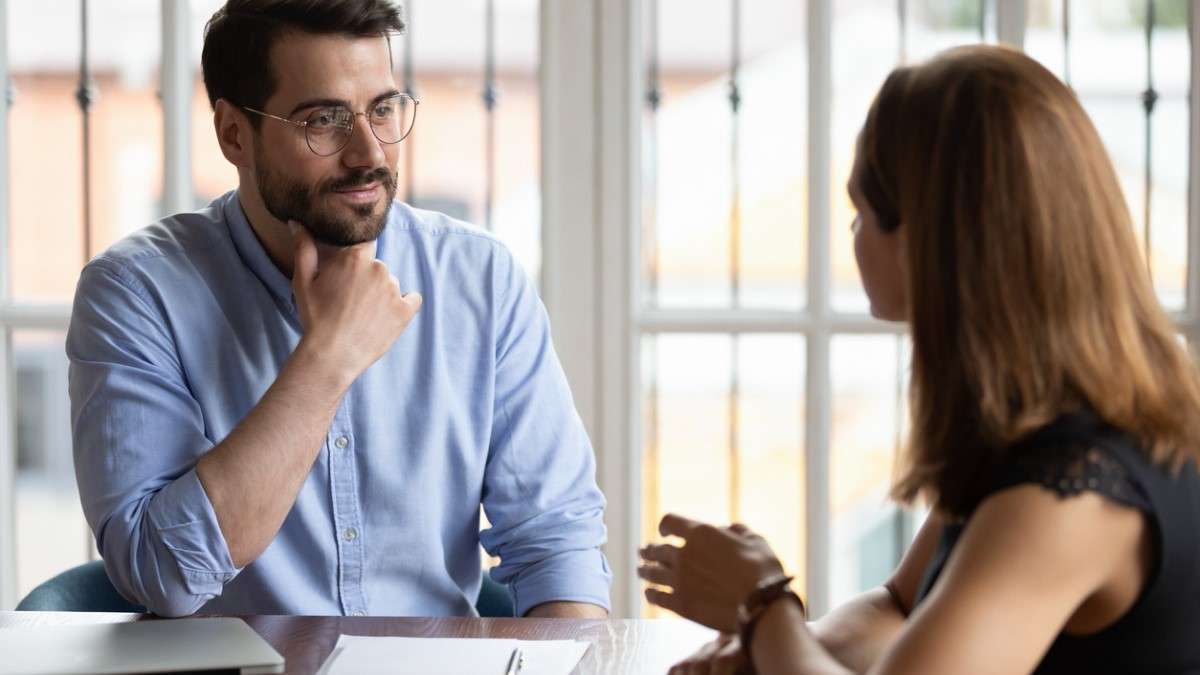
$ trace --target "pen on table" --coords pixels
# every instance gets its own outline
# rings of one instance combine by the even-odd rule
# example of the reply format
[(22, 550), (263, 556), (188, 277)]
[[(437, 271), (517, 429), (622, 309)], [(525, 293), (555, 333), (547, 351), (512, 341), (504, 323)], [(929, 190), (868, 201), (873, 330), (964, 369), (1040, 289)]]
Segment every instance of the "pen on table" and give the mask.
[(519, 646), (513, 650), (505, 675), (518, 675), (525, 664), (525, 656)]

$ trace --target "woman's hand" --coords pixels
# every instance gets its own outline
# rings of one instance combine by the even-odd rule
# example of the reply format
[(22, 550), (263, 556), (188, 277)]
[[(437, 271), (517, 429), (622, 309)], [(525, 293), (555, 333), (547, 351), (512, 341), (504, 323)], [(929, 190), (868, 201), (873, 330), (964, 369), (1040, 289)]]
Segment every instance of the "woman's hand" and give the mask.
[(668, 544), (648, 545), (640, 550), (644, 563), (637, 572), (641, 578), (656, 586), (666, 587), (666, 591), (653, 588), (646, 589), (645, 597), (651, 603), (673, 611), (684, 617), (726, 633), (735, 633), (737, 629), (737, 608), (761, 581), (782, 574), (782, 566), (764, 539), (743, 525), (735, 524), (725, 529), (702, 523), (669, 513), (660, 521), (659, 530), (663, 536), (677, 536), (685, 541), (681, 547)]
[(695, 653), (671, 668), (667, 675), (748, 675), (754, 672), (753, 667), (746, 658), (741, 648), (739, 639), (735, 635), (723, 634), (716, 639), (706, 644)]

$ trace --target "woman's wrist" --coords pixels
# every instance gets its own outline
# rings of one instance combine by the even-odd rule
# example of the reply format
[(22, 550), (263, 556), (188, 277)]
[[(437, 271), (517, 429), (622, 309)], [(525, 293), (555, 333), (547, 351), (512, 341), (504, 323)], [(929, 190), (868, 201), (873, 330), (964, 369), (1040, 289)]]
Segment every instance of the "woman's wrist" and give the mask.
[(758, 619), (751, 644), (742, 646), (752, 664), (769, 663), (773, 661), (772, 654), (777, 653), (780, 645), (795, 644), (795, 633), (802, 633), (807, 637), (811, 638), (806, 625), (806, 612), (801, 603), (789, 600), (782, 596), (765, 609)]
[(751, 657), (751, 650), (758, 625), (768, 612), (781, 604), (790, 605), (798, 609), (802, 617), (806, 614), (803, 602), (790, 588), (792, 578), (781, 573), (761, 580), (747, 595), (745, 599), (738, 608), (737, 619), (740, 639), (747, 658)]

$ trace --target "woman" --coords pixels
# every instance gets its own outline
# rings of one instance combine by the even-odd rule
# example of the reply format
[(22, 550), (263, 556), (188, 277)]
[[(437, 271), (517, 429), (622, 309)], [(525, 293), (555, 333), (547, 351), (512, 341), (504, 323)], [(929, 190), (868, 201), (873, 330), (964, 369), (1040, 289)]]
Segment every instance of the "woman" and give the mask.
[(659, 529), (686, 542), (646, 546), (639, 575), (652, 584), (647, 600), (724, 632), (723, 637), (671, 671), (787, 673), (1200, 673), (1200, 378), (1154, 294), (1111, 163), (1092, 124), (1071, 91), (1035, 61), (1006, 48), (977, 46), (947, 51), (927, 63), (894, 71), (878, 94), (859, 138), (857, 162), (847, 189), (858, 213), (853, 225), (857, 262), (875, 317), (908, 321), (912, 335), (911, 436), (899, 464), (893, 496), (904, 502), (925, 497), (934, 511), (887, 584), (806, 627), (804, 610), (767, 543), (740, 524), (723, 529), (667, 515)]

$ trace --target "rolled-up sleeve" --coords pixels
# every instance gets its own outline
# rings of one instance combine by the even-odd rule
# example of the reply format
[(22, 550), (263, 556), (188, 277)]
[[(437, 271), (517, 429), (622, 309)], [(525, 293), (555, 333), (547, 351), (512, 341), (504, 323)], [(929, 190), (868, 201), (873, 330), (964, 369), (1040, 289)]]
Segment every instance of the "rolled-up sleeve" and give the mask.
[(209, 499), (195, 472), (196, 461), (214, 445), (206, 436), (202, 413), (188, 388), (166, 320), (137, 278), (101, 257), (84, 269), (77, 290), (67, 339), (74, 459), (82, 506), (111, 580), (124, 597), (166, 617), (192, 614), (213, 597), (237, 574)]
[(494, 580), (512, 587), (518, 616), (543, 603), (555, 601), (584, 602), (610, 608), (611, 572), (601, 548), (607, 538), (603, 520), (605, 500), (596, 483), (593, 451), (552, 344), (547, 313), (525, 274), (506, 255), (496, 267), (497, 288), (504, 294), (498, 305), (496, 331), (495, 406), (491, 444), (484, 482), (483, 506), (491, 526), (480, 534), (484, 549), (502, 561), (491, 573)]

